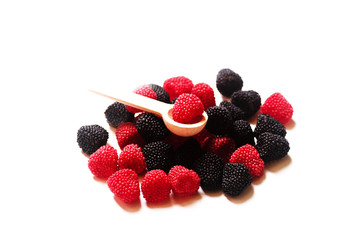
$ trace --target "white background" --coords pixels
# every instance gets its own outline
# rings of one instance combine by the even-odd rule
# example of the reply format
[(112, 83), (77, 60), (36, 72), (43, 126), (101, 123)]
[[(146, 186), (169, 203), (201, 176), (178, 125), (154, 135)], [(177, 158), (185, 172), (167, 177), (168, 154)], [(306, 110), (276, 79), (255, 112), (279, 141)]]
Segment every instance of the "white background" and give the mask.
[[(360, 206), (359, 185), (359, 111), (358, 82), (360, 78), (360, 18), (358, 1), (177, 1), (75, 1), (0, 1), (0, 94), (1, 114), (0, 137), (1, 141), (0, 170), (0, 239), (191, 239), (195, 238), (248, 239), (359, 239)], [(104, 126), (110, 133), (109, 143), (118, 148), (114, 134), (107, 125), (103, 112), (112, 101), (87, 92), (91, 85), (130, 91), (142, 83), (161, 83), (168, 78), (183, 75), (197, 83), (206, 82), (215, 88), (216, 74), (221, 68), (231, 68), (242, 76), (245, 90), (255, 90), (265, 99), (274, 92), (281, 92), (294, 107), (293, 121), (287, 135), (291, 148), (289, 156), (265, 170), (265, 175), (238, 198), (230, 199), (221, 193), (208, 195), (200, 191), (195, 197), (184, 199), (173, 198), (161, 204), (149, 205), (143, 199), (135, 205), (126, 205), (115, 199), (104, 182), (94, 179), (87, 167), (87, 159), (76, 144), (76, 132), (82, 125), (97, 124)], [(222, 100), (216, 89), (217, 104)]]

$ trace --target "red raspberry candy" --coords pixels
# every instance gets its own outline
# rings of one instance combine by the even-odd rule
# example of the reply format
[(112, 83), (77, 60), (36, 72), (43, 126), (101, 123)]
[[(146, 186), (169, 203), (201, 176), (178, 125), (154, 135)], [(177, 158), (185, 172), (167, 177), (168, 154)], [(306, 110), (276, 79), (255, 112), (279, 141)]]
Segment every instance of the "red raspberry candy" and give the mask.
[(207, 152), (213, 153), (221, 157), (226, 165), (227, 161), (228, 163), (232, 154), (236, 149), (236, 145), (234, 139), (233, 139), (229, 137), (219, 136), (214, 136), (207, 139), (204, 144), (203, 149)]
[(291, 105), (285, 98), (281, 93), (275, 93), (270, 96), (270, 97), (266, 99), (262, 106), (260, 107), (260, 111), (261, 113), (265, 113), (276, 119), (282, 123), (282, 124), (286, 124), (292, 117), (293, 113), (293, 108)]
[(175, 102), (172, 113), (174, 122), (175, 121), (181, 123), (189, 124), (190, 123), (195, 123), (201, 120), (204, 109), (203, 105), (201, 101), (196, 95), (187, 93), (184, 93), (179, 96)]
[(135, 124), (131, 122), (125, 122), (118, 126), (116, 130), (116, 136), (118, 144), (121, 150), (127, 145), (132, 144), (136, 144), (141, 147), (145, 146), (145, 142), (137, 130)]
[[(142, 85), (134, 90), (133, 92), (140, 95), (153, 99), (156, 99), (157, 97), (156, 93), (151, 89), (149, 85)], [(142, 112), (142, 110), (129, 106), (126, 106), (127, 110), (130, 112), (136, 114), (134, 113)]]
[(172, 189), (175, 195), (180, 196), (189, 196), (194, 194), (198, 191), (200, 184), (200, 179), (196, 172), (195, 172), (184, 167), (179, 165), (172, 167), (168, 174)]
[(93, 175), (99, 178), (103, 178), (105, 179), (112, 175), (112, 174), (118, 170), (117, 163), (118, 157), (116, 149), (111, 146), (107, 145), (104, 145), (91, 155), (90, 156), (88, 162), (88, 166)]
[(126, 146), (125, 146), (119, 156), (119, 168), (122, 169), (131, 169), (133, 170), (138, 174), (142, 173), (146, 168), (146, 164), (145, 159), (141, 151), (141, 149), (138, 145), (134, 144), (130, 144)]
[(143, 196), (146, 200), (148, 202), (159, 202), (164, 200), (169, 197), (169, 196), (171, 189), (171, 185), (168, 177), (164, 171), (162, 170), (151, 170), (145, 174), (143, 181), (141, 183), (141, 189)]
[(138, 178), (136, 172), (130, 169), (123, 169), (116, 172), (108, 178), (107, 183), (107, 184), (112, 193), (113, 192), (116, 197), (123, 201), (127, 203), (130, 203), (135, 201), (139, 199), (140, 194), (140, 190)]
[(190, 93), (194, 85), (193, 84), (191, 80), (183, 76), (178, 76), (180, 77), (175, 77), (165, 80), (163, 86), (164, 90), (169, 94), (170, 100), (170, 101), (176, 98), (180, 95), (184, 93)]
[(229, 161), (231, 163), (241, 163), (245, 165), (249, 170), (250, 173), (253, 178), (257, 178), (261, 176), (263, 174), (264, 170), (264, 161), (261, 159), (259, 154), (256, 149), (252, 145), (248, 144), (245, 145), (237, 149), (232, 155)]
[(208, 138), (215, 136), (204, 128), (202, 131), (192, 137), (200, 144), (200, 145), (203, 149), (203, 147)]
[(197, 95), (195, 96), (199, 97), (203, 104), (204, 108), (204, 110), (207, 110), (208, 108), (216, 105), (216, 103), (213, 89), (207, 84), (205, 83), (198, 83), (200, 84), (196, 84), (192, 89), (191, 93)]

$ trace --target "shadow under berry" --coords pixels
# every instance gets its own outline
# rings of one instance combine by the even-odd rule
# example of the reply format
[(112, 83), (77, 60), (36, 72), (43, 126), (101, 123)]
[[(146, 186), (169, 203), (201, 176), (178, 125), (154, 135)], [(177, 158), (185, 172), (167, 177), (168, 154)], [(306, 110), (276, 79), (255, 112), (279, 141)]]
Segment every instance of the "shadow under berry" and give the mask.
[(141, 203), (140, 199), (132, 203), (126, 203), (115, 196), (113, 197), (116, 203), (124, 210), (128, 212), (136, 212), (140, 210), (141, 208)]
[(283, 169), (291, 164), (292, 160), (292, 158), (288, 155), (286, 155), (286, 156), (278, 160), (270, 162), (266, 164), (265, 165), (265, 170), (275, 173)]
[(239, 195), (235, 197), (231, 197), (227, 195), (225, 195), (228, 200), (236, 204), (241, 204), (249, 200), (254, 194), (254, 189), (252, 185), (250, 185)]

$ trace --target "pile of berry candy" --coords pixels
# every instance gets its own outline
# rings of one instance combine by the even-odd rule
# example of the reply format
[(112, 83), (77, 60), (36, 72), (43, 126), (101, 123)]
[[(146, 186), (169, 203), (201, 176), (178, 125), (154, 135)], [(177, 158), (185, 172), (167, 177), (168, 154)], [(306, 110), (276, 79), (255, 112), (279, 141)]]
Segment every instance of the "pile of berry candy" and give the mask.
[[(265, 164), (278, 160), (286, 156), (290, 148), (288, 142), (285, 138), (286, 132), (284, 125), (292, 119), (293, 109), (289, 102), (279, 93), (274, 93), (261, 104), (260, 94), (252, 90), (246, 91), (242, 90), (243, 80), (238, 74), (229, 69), (221, 69), (218, 74), (216, 80), (216, 87), (222, 95), (229, 100), (223, 100), (217, 107), (213, 89), (206, 83), (193, 84), (191, 80), (185, 77), (176, 77), (166, 80), (162, 87), (155, 84), (149, 84), (141, 86), (134, 90), (135, 93), (160, 101), (174, 104), (173, 111), (173, 117), (175, 121), (183, 123), (193, 123), (198, 121), (204, 110), (208, 116), (208, 121), (203, 131), (192, 137), (180, 137), (170, 132), (166, 127), (161, 118), (151, 113), (145, 112), (118, 102), (113, 102), (104, 112), (108, 123), (116, 129), (116, 138), (121, 151), (119, 155), (115, 148), (107, 144), (109, 134), (104, 128), (98, 125), (87, 125), (80, 128), (77, 133), (77, 143), (84, 153), (89, 155), (88, 166), (93, 175), (99, 178), (105, 179), (109, 188), (117, 198), (127, 203), (139, 200), (140, 192), (147, 202), (159, 202), (168, 198), (171, 192), (177, 196), (189, 196), (195, 194), (200, 187), (205, 191), (217, 191), (222, 190), (227, 196), (234, 197), (240, 195), (253, 181), (263, 175)], [(248, 120), (258, 113), (256, 125), (253, 130)], [(140, 185), (138, 176), (145, 174)]]

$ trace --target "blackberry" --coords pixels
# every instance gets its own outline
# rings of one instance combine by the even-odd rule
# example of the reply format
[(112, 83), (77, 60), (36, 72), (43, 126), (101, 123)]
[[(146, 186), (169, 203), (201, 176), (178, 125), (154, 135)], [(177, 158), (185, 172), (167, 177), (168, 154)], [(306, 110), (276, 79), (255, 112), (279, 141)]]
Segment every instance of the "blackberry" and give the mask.
[(283, 124), (274, 118), (264, 113), (261, 114), (257, 116), (257, 121), (256, 126), (254, 130), (255, 137), (257, 137), (261, 134), (265, 132), (268, 132), (279, 135), (283, 137), (285, 137), (286, 133), (286, 130)]
[(261, 98), (259, 94), (255, 91), (251, 90), (248, 91), (234, 92), (231, 97), (231, 102), (236, 106), (242, 109), (245, 113), (245, 118), (248, 118), (252, 116), (260, 109), (261, 103)]
[(289, 142), (283, 137), (279, 135), (270, 133), (266, 132), (261, 134), (260, 135), (257, 139), (257, 145), (255, 146), (260, 155), (261, 159), (266, 163), (283, 158), (284, 157), (285, 157), (290, 149)]
[(191, 169), (194, 161), (201, 156), (202, 152), (201, 146), (200, 145), (195, 139), (191, 138), (190, 139), (186, 141), (179, 147), (177, 149), (175, 152), (174, 161), (174, 165), (180, 165), (185, 167), (189, 169)]
[(206, 112), (208, 116), (208, 120), (206, 125), (205, 128), (211, 133), (218, 135), (222, 135), (228, 132), (232, 124), (232, 118), (230, 114), (226, 108), (223, 108), (218, 106), (214, 106), (207, 109)]
[(253, 180), (247, 167), (244, 165), (240, 163), (227, 163), (224, 168), (223, 174), (222, 185), (222, 189), (226, 195), (233, 197), (235, 197), (241, 194), (245, 188), (249, 186), (252, 182)]
[(134, 119), (134, 114), (127, 111), (126, 106), (123, 104), (119, 102), (114, 102), (113, 104), (109, 105), (105, 112), (104, 113), (108, 123), (113, 127), (116, 128), (122, 123), (127, 122), (132, 122)]
[(102, 146), (106, 145), (109, 135), (107, 131), (102, 127), (98, 125), (94, 124), (96, 125), (89, 125), (83, 126), (78, 130), (77, 135), (77, 142), (82, 151), (87, 154), (90, 155), (93, 153)]
[(230, 102), (225, 100), (219, 104), (219, 106), (224, 108), (228, 110), (232, 117), (233, 122), (234, 121), (242, 119), (245, 119), (245, 112), (241, 109)]
[(168, 136), (170, 132), (169, 131), (166, 127), (162, 119), (158, 117), (151, 113), (145, 112), (138, 116), (136, 120), (136, 128), (141, 136), (143, 137), (146, 142), (151, 142), (160, 141), (164, 139)]
[(224, 165), (223, 161), (218, 155), (211, 153), (204, 153), (203, 155), (194, 162), (193, 167), (194, 171), (197, 173), (201, 180), (200, 182), (201, 188), (205, 191), (215, 191), (221, 189), (223, 170)]
[(242, 89), (243, 85), (243, 83), (242, 79), (238, 74), (233, 71), (229, 69), (223, 69), (218, 72), (216, 80), (216, 86), (218, 90), (222, 95), (227, 97), (231, 97), (232, 93), (233, 93)]
[(238, 120), (233, 123), (230, 133), (230, 136), (235, 140), (237, 148), (238, 147), (240, 147), (244, 145), (249, 144), (253, 146), (255, 145), (254, 136), (254, 134), (250, 125), (247, 121), (243, 120)]
[(170, 99), (169, 95), (161, 86), (154, 84), (149, 84), (149, 86), (156, 94), (156, 100), (167, 103), (170, 103)]
[(170, 144), (162, 142), (163, 141), (158, 141), (156, 142), (152, 142), (147, 144), (142, 148), (142, 152), (146, 162), (146, 166), (148, 171), (154, 170), (156, 169), (160, 169), (166, 172), (168, 172), (173, 165), (174, 152), (172, 147)]

